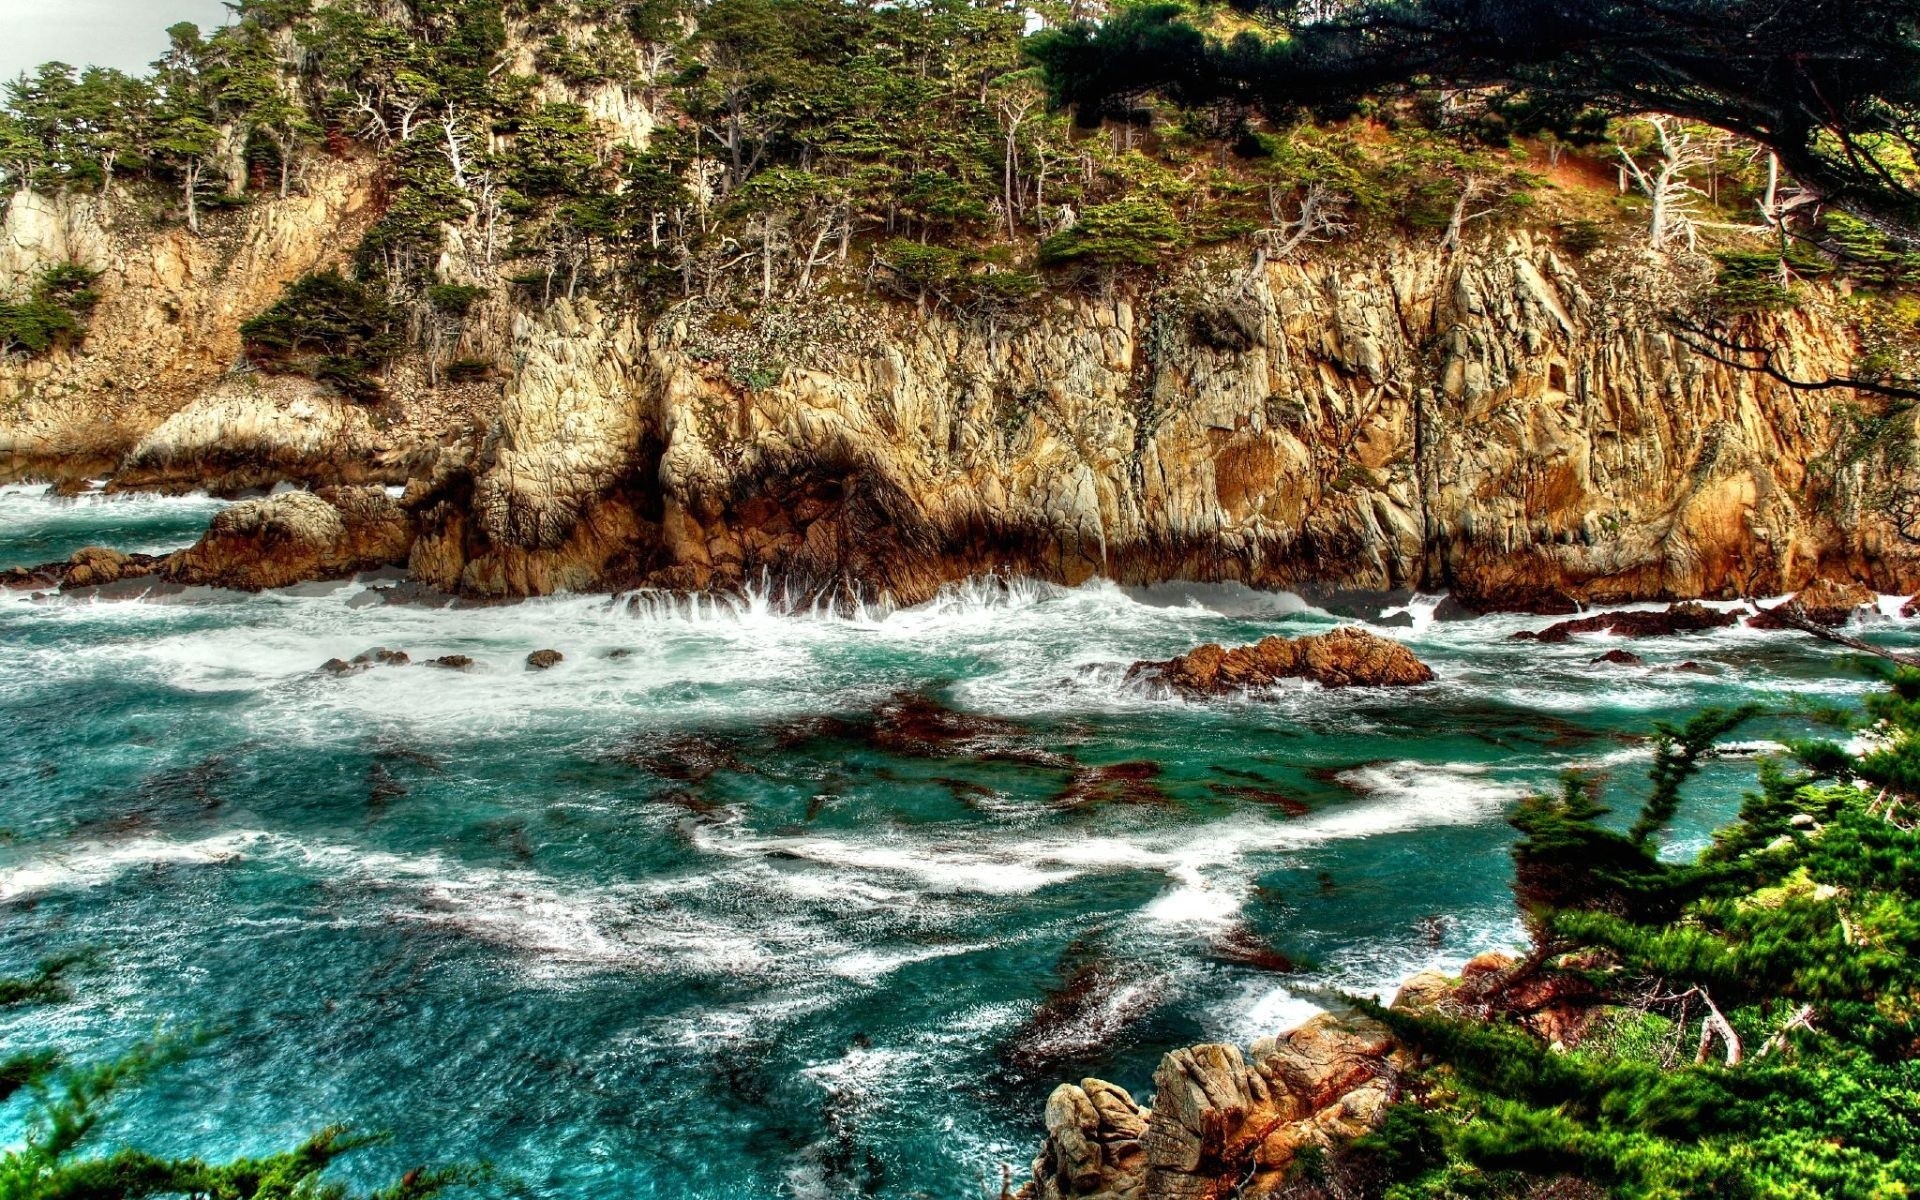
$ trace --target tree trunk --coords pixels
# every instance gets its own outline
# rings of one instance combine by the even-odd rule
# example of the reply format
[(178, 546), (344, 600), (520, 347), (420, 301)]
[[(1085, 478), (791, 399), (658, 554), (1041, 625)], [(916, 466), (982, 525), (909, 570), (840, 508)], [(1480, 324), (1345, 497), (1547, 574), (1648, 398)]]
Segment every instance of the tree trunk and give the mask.
[(197, 204), (197, 191), (201, 172), (200, 159), (190, 159), (185, 172), (184, 193), (188, 229), (197, 236), (200, 232)]

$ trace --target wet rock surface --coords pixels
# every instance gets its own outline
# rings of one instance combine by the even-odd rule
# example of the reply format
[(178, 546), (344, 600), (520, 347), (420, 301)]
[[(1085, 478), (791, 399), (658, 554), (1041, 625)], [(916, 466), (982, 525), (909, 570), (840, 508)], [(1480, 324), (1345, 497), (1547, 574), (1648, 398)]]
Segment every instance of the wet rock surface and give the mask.
[(530, 653), (525, 660), (526, 667), (531, 670), (547, 670), (564, 661), (564, 654), (558, 650), (550, 649), (541, 649)]
[(1158, 681), (1178, 693), (1192, 697), (1217, 696), (1267, 687), (1286, 679), (1307, 679), (1327, 687), (1366, 686), (1410, 686), (1434, 681), (1436, 675), (1405, 646), (1356, 627), (1345, 627), (1320, 635), (1309, 635), (1294, 639), (1272, 636), (1252, 645), (1227, 649), (1211, 643), (1165, 662), (1141, 661), (1129, 668), (1128, 677)]
[(215, 517), (200, 542), (167, 558), (161, 573), (174, 583), (257, 591), (313, 580), (342, 579), (363, 571), (405, 564), (414, 539), (414, 524), (406, 511), (382, 489), (371, 487), (328, 487), (315, 492), (293, 492), (235, 504)]
[(1536, 640), (1547, 643), (1566, 643), (1573, 635), (1599, 633), (1632, 638), (1661, 637), (1729, 627), (1739, 622), (1738, 613), (1716, 611), (1696, 602), (1676, 602), (1663, 611), (1629, 611), (1604, 613), (1557, 623), (1537, 632), (1523, 631), (1514, 635), (1517, 640)]
[[(1789, 602), (1798, 604), (1801, 614), (1816, 624), (1832, 628), (1840, 627), (1861, 616), (1877, 611), (1879, 595), (1863, 585), (1850, 581), (1838, 581), (1822, 578), (1797, 592)], [(1748, 620), (1749, 626), (1765, 629), (1787, 628), (1769, 610), (1763, 609)]]

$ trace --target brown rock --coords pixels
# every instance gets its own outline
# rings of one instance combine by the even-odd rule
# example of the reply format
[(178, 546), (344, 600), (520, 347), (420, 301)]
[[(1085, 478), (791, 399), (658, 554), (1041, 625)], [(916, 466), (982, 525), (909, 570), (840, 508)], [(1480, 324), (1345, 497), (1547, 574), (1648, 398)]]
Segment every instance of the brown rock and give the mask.
[(132, 559), (126, 554), (104, 547), (87, 547), (75, 552), (70, 558), (65, 581), (67, 587), (97, 586), (118, 581), (127, 571)]
[(1637, 611), (1604, 613), (1555, 624), (1535, 634), (1519, 633), (1516, 638), (1536, 639), (1546, 643), (1563, 643), (1575, 634), (1603, 632), (1625, 637), (1654, 637), (1696, 632), (1731, 626), (1738, 622), (1738, 615), (1710, 610), (1698, 602), (1688, 601), (1670, 605), (1666, 610), (1653, 612)]
[(474, 666), (474, 660), (469, 656), (456, 654), (441, 656), (430, 661), (425, 665), (454, 670), (466, 670)]
[(1920, 618), (1920, 595), (1916, 595), (1906, 601), (1900, 610), (1900, 615), (1904, 618), (1911, 619)]
[(528, 669), (541, 670), (546, 670), (558, 664), (564, 660), (564, 656), (561, 652), (551, 649), (542, 649), (531, 653), (527, 656), (526, 663)]
[(256, 591), (305, 581), (343, 578), (361, 571), (405, 563), (416, 533), (411, 517), (383, 489), (371, 487), (332, 487), (313, 492), (293, 492), (236, 504), (217, 515), (199, 542), (167, 559), (162, 573), (172, 582)]
[[(1820, 578), (1802, 589), (1791, 598), (1797, 602), (1808, 619), (1823, 626), (1836, 627), (1844, 625), (1856, 616), (1877, 606), (1878, 594), (1853, 581), (1836, 581)], [(1786, 627), (1765, 609), (1748, 620), (1749, 625), (1756, 628), (1775, 629)]]
[(1307, 678), (1327, 687), (1362, 686), (1408, 686), (1434, 681), (1434, 673), (1401, 644), (1356, 627), (1343, 627), (1325, 634), (1289, 639), (1273, 635), (1253, 645), (1227, 649), (1210, 643), (1166, 662), (1135, 662), (1127, 676), (1157, 678), (1176, 691), (1189, 696), (1207, 696), (1269, 686), (1285, 678)]
[(1376, 1127), (1397, 1095), (1402, 1060), (1386, 1030), (1369, 1022), (1346, 1023), (1324, 1014), (1281, 1036), (1257, 1041), (1247, 1053), (1226, 1045), (1195, 1046), (1166, 1054), (1155, 1073), (1151, 1111), (1143, 1111), (1124, 1090), (1094, 1079), (1056, 1089), (1047, 1106), (1047, 1137), (1026, 1193), (1036, 1200), (1063, 1200), (1067, 1197), (1152, 1198), (1276, 1195), (1303, 1150), (1335, 1148)]
[(1595, 664), (1606, 663), (1624, 665), (1644, 665), (1644, 661), (1641, 657), (1623, 649), (1612, 649), (1594, 658), (1590, 661)]

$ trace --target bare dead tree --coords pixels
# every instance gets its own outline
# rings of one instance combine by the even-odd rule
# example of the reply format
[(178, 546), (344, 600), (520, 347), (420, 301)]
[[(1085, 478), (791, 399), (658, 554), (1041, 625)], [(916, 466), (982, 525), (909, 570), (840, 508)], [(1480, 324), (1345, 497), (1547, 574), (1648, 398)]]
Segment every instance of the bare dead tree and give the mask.
[(1666, 316), (1667, 326), (1689, 350), (1720, 364), (1761, 374), (1795, 391), (1816, 392), (1838, 390), (1851, 390), (1909, 403), (1920, 401), (1920, 387), (1848, 375), (1811, 379), (1798, 378), (1778, 363), (1778, 347), (1746, 343), (1728, 333), (1710, 328), (1703, 320), (1674, 311)]
[(1758, 609), (1774, 621), (1828, 642), (1877, 657), (1901, 666), (1920, 668), (1920, 656), (1898, 652), (1874, 645), (1814, 621), (1808, 616), (1798, 600), (1794, 599), (1773, 607)]
[(1619, 147), (1625, 173), (1652, 205), (1648, 245), (1656, 251), (1669, 249), (1676, 241), (1684, 241), (1689, 250), (1697, 247), (1697, 202), (1705, 193), (1689, 179), (1689, 174), (1712, 163), (1716, 147), (1712, 139), (1700, 137), (1674, 117), (1656, 114), (1640, 119), (1655, 133), (1655, 159), (1644, 166), (1625, 146)]
[(1020, 194), (1025, 188), (1015, 190), (1020, 166), (1019, 143), (1020, 130), (1039, 100), (1038, 93), (1024, 89), (1000, 96), (997, 109), (1004, 132), (1003, 177), (1003, 194), (1008, 235), (1011, 240), (1018, 237), (1017, 220), (1021, 212)]
[(1351, 231), (1352, 225), (1343, 212), (1350, 199), (1315, 181), (1302, 196), (1297, 215), (1289, 220), (1282, 212), (1282, 189), (1270, 187), (1268, 194), (1270, 215), (1274, 224), (1257, 235), (1266, 245), (1265, 253), (1271, 260), (1283, 260), (1304, 244), (1327, 241)]
[(449, 103), (439, 124), (443, 135), (443, 142), (439, 152), (447, 159), (456, 185), (465, 191), (469, 187), (466, 170), (471, 158), (471, 136), (463, 129), (460, 116), (455, 107)]
[(364, 117), (356, 135), (366, 141), (373, 141), (384, 144), (392, 140), (393, 135), (391, 126), (376, 96), (370, 93), (362, 92), (356, 96), (354, 111)]
[(1469, 174), (1464, 181), (1461, 193), (1456, 201), (1441, 245), (1448, 252), (1457, 251), (1460, 247), (1465, 225), (1470, 221), (1482, 219), (1496, 210), (1491, 205), (1473, 212), (1472, 206), (1490, 194), (1494, 188), (1494, 182), (1480, 175)]

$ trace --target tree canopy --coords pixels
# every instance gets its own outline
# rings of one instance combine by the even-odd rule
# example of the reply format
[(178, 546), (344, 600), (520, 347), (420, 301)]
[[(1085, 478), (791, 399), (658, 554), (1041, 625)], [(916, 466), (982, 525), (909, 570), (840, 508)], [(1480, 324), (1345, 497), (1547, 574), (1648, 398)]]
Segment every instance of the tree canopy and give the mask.
[(1046, 67), (1053, 96), (1091, 116), (1110, 113), (1144, 92), (1161, 90), (1185, 103), (1231, 101), (1278, 111), (1328, 114), (1349, 110), (1367, 96), (1410, 85), (1495, 89), (1497, 109), (1517, 128), (1593, 129), (1594, 116), (1660, 112), (1706, 123), (1770, 147), (1794, 176), (1835, 202), (1905, 234), (1920, 231), (1920, 7), (1911, 0), (1605, 0), (1373, 0), (1310, 8), (1293, 0), (1245, 0), (1243, 7), (1262, 20), (1253, 27), (1214, 34), (1184, 5), (1159, 2), (1121, 9), (1105, 23), (1075, 25), (1038, 35), (1032, 49)]

